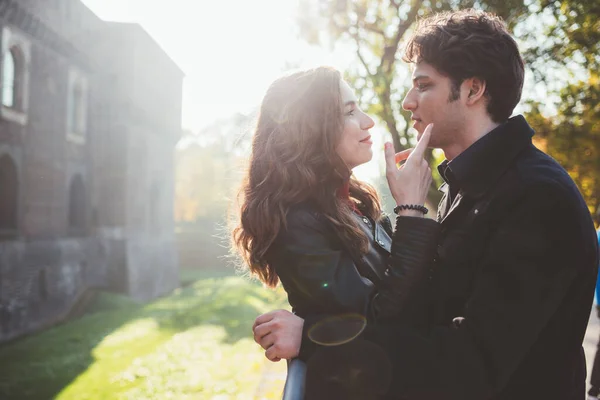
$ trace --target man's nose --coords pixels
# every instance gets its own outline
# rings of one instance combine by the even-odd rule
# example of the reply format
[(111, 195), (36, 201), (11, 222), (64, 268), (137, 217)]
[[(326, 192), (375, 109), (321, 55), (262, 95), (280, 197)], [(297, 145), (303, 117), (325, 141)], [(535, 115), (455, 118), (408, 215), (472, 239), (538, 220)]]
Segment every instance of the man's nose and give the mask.
[(416, 102), (412, 89), (406, 94), (406, 95), (402, 103), (402, 108), (405, 110), (410, 111), (414, 111), (416, 108)]

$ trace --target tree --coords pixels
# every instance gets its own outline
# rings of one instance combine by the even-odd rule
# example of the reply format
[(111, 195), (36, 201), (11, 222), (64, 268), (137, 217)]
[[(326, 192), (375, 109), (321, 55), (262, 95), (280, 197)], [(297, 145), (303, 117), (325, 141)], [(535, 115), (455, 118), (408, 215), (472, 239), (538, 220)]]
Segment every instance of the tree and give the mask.
[(238, 114), (231, 117), (219, 120), (195, 134), (190, 132), (181, 139), (176, 156), (175, 213), (176, 222), (185, 223), (197, 222), (201, 219), (225, 219), (225, 214), (236, 189), (241, 181), (242, 168), (241, 164), (246, 158), (250, 148), (251, 128), (251, 122), (255, 117)]
[(600, 85), (583, 82), (566, 86), (561, 93), (562, 103), (559, 110), (559, 115), (553, 118), (544, 118), (536, 107), (529, 115), (529, 119), (547, 152), (557, 160), (569, 173), (578, 185), (592, 213), (596, 213), (600, 208)]
[[(409, 147), (414, 140), (414, 133), (410, 128), (410, 113), (402, 110), (401, 102), (406, 92), (409, 81), (406, 68), (398, 68), (399, 51), (402, 41), (410, 31), (418, 18), (434, 12), (473, 7), (495, 12), (511, 24), (515, 24), (527, 9), (523, 0), (487, 0), (483, 1), (467, 0), (437, 1), (433, 0), (408, 0), (404, 2), (397, 0), (301, 0), (298, 19), (301, 36), (311, 43), (324, 43), (327, 39), (331, 45), (339, 42), (353, 46), (356, 54), (356, 62), (345, 71), (347, 80), (353, 85), (364, 109), (381, 120), (391, 134), (396, 152)], [(439, 197), (439, 192), (434, 187), (430, 193), (431, 198)]]
[(563, 70), (561, 88), (556, 90), (560, 100), (557, 106), (558, 114), (551, 117), (545, 117), (541, 111), (541, 104), (532, 102), (528, 117), (547, 152), (564, 166), (578, 185), (592, 213), (597, 213), (600, 209), (600, 74), (600, 5), (596, 0), (568, 1), (558, 1), (540, 0), (539, 12), (551, 17), (543, 37), (548, 38), (538, 46), (531, 49), (526, 55), (531, 61), (532, 69), (540, 81), (544, 81), (549, 67)]

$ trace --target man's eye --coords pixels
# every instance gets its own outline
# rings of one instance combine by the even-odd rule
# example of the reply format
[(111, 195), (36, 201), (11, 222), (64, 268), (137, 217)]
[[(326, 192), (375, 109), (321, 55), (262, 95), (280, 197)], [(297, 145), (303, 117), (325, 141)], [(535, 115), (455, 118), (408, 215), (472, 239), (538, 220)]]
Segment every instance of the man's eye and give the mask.
[(428, 84), (420, 83), (416, 85), (417, 90), (422, 91), (428, 88), (429, 86)]

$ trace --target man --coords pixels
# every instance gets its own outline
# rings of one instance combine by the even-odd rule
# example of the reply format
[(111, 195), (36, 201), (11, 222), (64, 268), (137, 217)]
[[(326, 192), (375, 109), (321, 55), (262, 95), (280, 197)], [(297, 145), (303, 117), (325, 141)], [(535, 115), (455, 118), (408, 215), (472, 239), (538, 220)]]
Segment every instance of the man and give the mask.
[[(531, 139), (533, 132), (522, 116), (509, 118), (520, 99), (525, 68), (516, 44), (497, 17), (482, 12), (463, 11), (436, 15), (422, 21), (407, 46), (405, 60), (415, 64), (412, 87), (402, 105), (410, 112), (420, 135), (429, 123), (434, 123), (429, 145), (444, 150), (446, 160), (438, 168), (445, 181), (438, 217), (441, 228), (441, 237), (428, 288), (427, 324), (416, 325), (409, 319), (389, 328), (392, 341), (384, 344), (393, 365), (391, 397), (405, 399), (509, 400), (532, 399), (582, 399), (585, 395), (585, 362), (582, 343), (591, 307), (598, 262), (598, 250), (593, 224), (585, 203), (571, 178), (556, 162), (533, 146)], [(279, 310), (257, 317), (254, 328), (255, 340), (265, 348), (271, 360), (296, 357), (309, 343), (304, 322), (293, 314)]]

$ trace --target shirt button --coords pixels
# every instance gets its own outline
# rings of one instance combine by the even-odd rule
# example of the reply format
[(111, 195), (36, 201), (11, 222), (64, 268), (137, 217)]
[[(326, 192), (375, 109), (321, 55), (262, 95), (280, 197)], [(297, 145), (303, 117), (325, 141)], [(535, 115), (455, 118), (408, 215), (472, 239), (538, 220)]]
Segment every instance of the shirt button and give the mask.
[(378, 243), (383, 246), (384, 244), (385, 243), (381, 240), (378, 240)]
[(479, 210), (477, 209), (476, 210), (475, 208), (474, 213), (476, 216), (479, 212)]
[(368, 224), (369, 222), (368, 218), (364, 217), (363, 216), (363, 221)]

